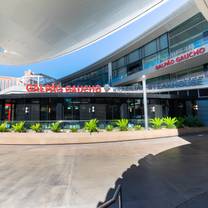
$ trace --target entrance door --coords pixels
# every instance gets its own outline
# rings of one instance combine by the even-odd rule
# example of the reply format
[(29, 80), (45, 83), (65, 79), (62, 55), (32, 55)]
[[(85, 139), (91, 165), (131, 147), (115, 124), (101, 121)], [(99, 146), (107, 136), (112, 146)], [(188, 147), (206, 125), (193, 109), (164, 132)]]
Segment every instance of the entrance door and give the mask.
[(94, 106), (94, 117), (98, 119), (99, 120), (106, 120), (106, 105), (104, 104), (95, 104), (97, 105), (92, 105), (92, 111)]
[(40, 105), (38, 104), (16, 104), (16, 116), (15, 120), (19, 121), (21, 120), (25, 121), (23, 120), (29, 120), (36, 121), (40, 120)]
[(81, 104), (80, 107), (80, 120), (89, 120), (93, 118), (95, 118), (99, 120), (106, 120), (106, 105), (104, 104)]
[(91, 104), (80, 104), (80, 120), (90, 120), (92, 118), (91, 115)]

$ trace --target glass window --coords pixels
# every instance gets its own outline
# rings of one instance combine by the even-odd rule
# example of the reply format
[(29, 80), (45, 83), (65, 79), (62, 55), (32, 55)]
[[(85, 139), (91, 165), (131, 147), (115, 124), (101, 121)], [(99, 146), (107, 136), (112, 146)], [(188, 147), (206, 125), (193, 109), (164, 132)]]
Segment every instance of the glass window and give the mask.
[(94, 71), (84, 75), (78, 78), (71, 80), (73, 81), (68, 82), (69, 85), (97, 85), (95, 84), (103, 85), (108, 83), (108, 67), (106, 64), (104, 67), (97, 69)]
[(112, 65), (113, 69), (116, 69), (121, 67), (125, 65), (125, 57), (123, 57), (113, 62)]
[(192, 27), (198, 23), (204, 21), (205, 19), (201, 13), (199, 13), (197, 14), (183, 23), (173, 29), (170, 33), (170, 37), (177, 35), (182, 32)]
[(204, 89), (200, 89), (199, 92), (200, 97), (208, 97), (208, 88)]
[(163, 62), (169, 58), (169, 54), (168, 49), (166, 49), (162, 51), (158, 54), (158, 59), (160, 63)]
[(208, 30), (208, 23), (200, 13), (181, 24), (180, 25), (169, 32), (170, 44), (170, 49), (171, 53), (173, 53), (177, 55), (181, 53), (185, 52), (189, 50), (193, 50), (193, 49), (205, 44), (206, 43), (206, 39), (204, 37), (204, 32)]
[(112, 73), (112, 77), (113, 79), (117, 77), (118, 75), (118, 70), (113, 70)]
[(126, 68), (122, 68), (118, 70), (118, 76), (122, 76), (123, 77), (124, 76), (125, 77), (127, 73), (127, 69)]
[(142, 60), (138, 61), (140, 62), (136, 62), (132, 64), (128, 65), (127, 70), (127, 74), (128, 76), (142, 70)]
[(140, 58), (139, 50), (136, 50), (134, 51), (127, 56), (128, 63), (132, 63), (138, 61)]
[(153, 41), (144, 46), (144, 50), (145, 56), (148, 56), (157, 52), (157, 47), (156, 40)]
[(151, 56), (145, 58), (143, 62), (144, 69), (147, 69), (152, 67), (157, 64), (157, 54), (155, 54)]
[(160, 50), (164, 49), (168, 47), (168, 38), (167, 33), (163, 35), (159, 38), (159, 48)]

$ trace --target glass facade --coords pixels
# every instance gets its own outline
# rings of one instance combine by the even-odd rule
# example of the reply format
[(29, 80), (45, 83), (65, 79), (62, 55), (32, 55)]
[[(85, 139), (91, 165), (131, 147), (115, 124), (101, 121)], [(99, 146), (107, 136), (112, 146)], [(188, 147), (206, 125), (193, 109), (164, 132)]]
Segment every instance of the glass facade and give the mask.
[(75, 85), (93, 85), (98, 84), (102, 85), (114, 83), (134, 74), (140, 71), (150, 69), (156, 65), (161, 63), (168, 59), (189, 51), (208, 43), (208, 23), (200, 12), (194, 16), (189, 19), (166, 33), (165, 33), (144, 45), (136, 49), (112, 62), (112, 80), (108, 80), (108, 67), (107, 65), (91, 72), (87, 73), (64, 84)]
[(85, 74), (74, 79), (70, 80), (67, 81), (62, 83), (64, 85), (62, 86), (71, 85), (95, 85), (99, 84), (99, 85), (103, 86), (108, 83), (108, 67), (106, 64), (105, 66), (96, 70)]
[(184, 71), (176, 73), (165, 75), (151, 79), (148, 79), (147, 81), (147, 85), (148, 89), (164, 89), (171, 88), (186, 87), (190, 87), (204, 85), (208, 85), (208, 64), (206, 64), (204, 65), (184, 70)]
[(185, 52), (189, 50), (192, 50), (205, 44), (208, 43), (208, 23), (201, 13), (199, 13), (180, 25), (175, 28), (169, 32), (170, 52), (171, 57), (173, 57)]
[[(200, 12), (198, 14), (194, 16), (178, 26), (174, 28), (169, 32), (164, 34), (141, 47), (113, 62), (113, 77), (112, 81), (115, 82), (121, 80), (126, 77), (130, 75), (139, 71), (148, 69), (158, 64), (163, 62), (171, 57), (173, 57), (185, 52), (192, 50), (201, 46), (208, 43), (208, 23)], [(132, 73), (128, 73), (129, 65), (137, 62), (140, 61), (140, 65)]]
[(117, 97), (111, 98), (93, 97), (83, 98), (85, 97), (77, 98), (73, 98), (68, 97), (64, 98), (54, 98), (22, 99), (0, 100), (0, 120), (13, 121), (23, 121), (21, 120), (30, 121), (40, 121), (67, 120), (67, 121), (74, 120), (88, 120), (94, 118), (101, 120), (110, 120), (124, 118), (135, 119), (139, 118), (143, 118), (143, 112), (142, 99), (128, 98), (115, 98)]
[[(121, 80), (126, 77), (142, 70), (150, 68), (155, 65), (162, 62), (168, 58), (169, 58), (168, 41), (168, 34), (166, 33), (159, 37), (143, 46), (141, 48), (137, 49), (123, 57), (117, 60), (112, 63), (112, 68), (113, 72), (112, 81), (115, 82)], [(132, 69), (132, 65), (135, 65), (133, 71)]]

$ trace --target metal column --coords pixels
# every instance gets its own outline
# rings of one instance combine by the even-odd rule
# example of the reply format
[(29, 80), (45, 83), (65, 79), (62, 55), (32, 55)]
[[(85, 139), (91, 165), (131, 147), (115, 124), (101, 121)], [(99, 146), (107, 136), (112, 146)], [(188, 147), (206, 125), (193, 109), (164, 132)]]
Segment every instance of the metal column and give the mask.
[(147, 94), (146, 83), (146, 77), (144, 74), (142, 77), (143, 92), (143, 100), (144, 114), (145, 128), (145, 130), (148, 130), (149, 129), (148, 114), (147, 98)]
[(111, 87), (112, 79), (112, 63), (110, 63), (112, 62), (108, 63), (108, 83)]

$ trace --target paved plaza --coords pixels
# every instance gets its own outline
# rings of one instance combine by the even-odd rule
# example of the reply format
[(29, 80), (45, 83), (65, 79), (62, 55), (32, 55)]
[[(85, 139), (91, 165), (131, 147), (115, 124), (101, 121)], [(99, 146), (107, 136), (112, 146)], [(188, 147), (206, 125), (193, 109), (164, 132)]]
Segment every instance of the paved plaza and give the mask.
[(167, 208), (177, 207), (181, 208), (186, 207), (206, 207), (208, 184), (208, 142), (206, 134), (181, 138), (176, 137), (156, 139), (140, 141), (107, 143), (83, 145), (30, 145), (0, 145), (0, 207), (6, 208), (95, 208), (99, 203), (111, 197), (114, 192), (114, 187), (121, 183), (123, 190), (124, 208), (145, 208), (150, 207)]

